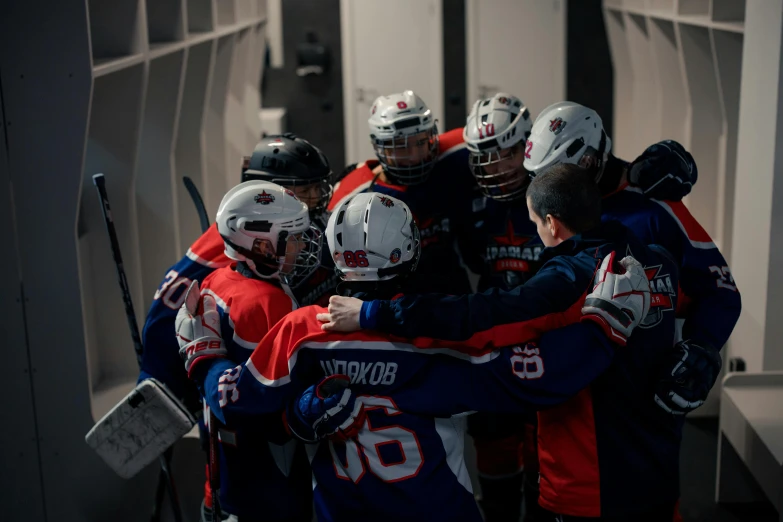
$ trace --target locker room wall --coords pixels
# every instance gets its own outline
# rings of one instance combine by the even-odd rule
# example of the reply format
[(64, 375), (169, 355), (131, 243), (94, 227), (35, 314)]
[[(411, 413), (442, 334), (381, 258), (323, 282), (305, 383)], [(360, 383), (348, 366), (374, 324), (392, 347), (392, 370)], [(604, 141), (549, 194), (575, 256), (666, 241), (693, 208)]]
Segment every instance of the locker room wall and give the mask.
[[(94, 422), (132, 388), (138, 373), (98, 199), (90, 177), (104, 172), (138, 322), (142, 324), (146, 309), (165, 270), (200, 233), (194, 208), (182, 185), (180, 176), (189, 175), (201, 190), (211, 215), (228, 188), (236, 183), (242, 154), (251, 148), (259, 138), (259, 84), (264, 46), (265, 0), (93, 0), (49, 3), (44, 17), (35, 2), (6, 1), (0, 21), (0, 80), (4, 128), (0, 157), (0, 238), (13, 247), (3, 257), (3, 354), (12, 393), (4, 394), (2, 409), (8, 416), (2, 439), (5, 471), (0, 487), (4, 519), (91, 521), (137, 521), (149, 517), (158, 470), (156, 463), (129, 481), (119, 478), (88, 447), (83, 438)], [(194, 438), (178, 442), (174, 464), (183, 492), (198, 492), (204, 459)], [(195, 520), (198, 498), (182, 502), (189, 520)], [(171, 517), (164, 505), (163, 521)]]
[(779, 269), (783, 254), (780, 244), (783, 200), (780, 156), (783, 150), (779, 136), (781, 117), (781, 27), (783, 20), (783, 2), (776, 0), (762, 2), (739, 0), (603, 0), (604, 13), (615, 72), (614, 150), (623, 158), (633, 158), (652, 142), (668, 137), (682, 142), (693, 154), (699, 167), (699, 182), (685, 203), (719, 246), (729, 262), (743, 300), (743, 312), (724, 353), (724, 362), (738, 356), (746, 362), (747, 371), (783, 370), (783, 351), (780, 347), (783, 281)]

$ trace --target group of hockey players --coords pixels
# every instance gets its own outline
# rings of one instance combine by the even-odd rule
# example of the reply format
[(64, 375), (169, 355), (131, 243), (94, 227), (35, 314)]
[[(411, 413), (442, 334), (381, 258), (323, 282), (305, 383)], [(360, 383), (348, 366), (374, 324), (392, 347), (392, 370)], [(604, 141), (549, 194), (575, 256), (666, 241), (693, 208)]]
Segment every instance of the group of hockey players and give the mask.
[[(597, 112), (573, 102), (555, 103), (534, 118), (519, 98), (503, 93), (475, 102), (464, 127), (440, 133), (434, 116), (420, 96), (407, 91), (375, 99), (369, 114), (369, 132), (376, 156), (334, 175), (325, 154), (303, 138), (289, 134), (263, 138), (245, 161), (236, 185), (223, 197), (213, 224), (167, 272), (147, 316), (143, 334), (145, 350), (139, 382), (154, 377), (193, 411), (202, 411), (203, 441), (212, 440), (217, 453), (206, 468), (203, 520), (271, 521), (338, 521), (518, 521), (524, 504), (526, 521), (668, 521), (678, 519), (679, 449), (685, 415), (702, 404), (721, 370), (720, 352), (740, 315), (740, 297), (725, 258), (681, 201), (698, 179), (694, 158), (675, 141), (653, 144), (631, 163), (612, 155), (612, 143)], [(474, 495), (463, 454), (466, 429), (475, 445), (481, 495)], [(219, 509), (211, 500), (219, 477)], [(685, 319), (679, 334), (675, 318)], [(468, 274), (478, 275), (477, 290)]]

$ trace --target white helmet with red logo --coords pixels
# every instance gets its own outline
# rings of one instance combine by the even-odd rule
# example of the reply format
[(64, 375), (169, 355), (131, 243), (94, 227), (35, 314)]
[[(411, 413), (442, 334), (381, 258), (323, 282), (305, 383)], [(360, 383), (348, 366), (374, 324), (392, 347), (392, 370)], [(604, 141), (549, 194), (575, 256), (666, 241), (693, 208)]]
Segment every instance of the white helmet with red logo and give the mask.
[(542, 172), (549, 167), (559, 163), (569, 163), (578, 165), (595, 171), (596, 179), (599, 179), (611, 148), (611, 140), (605, 133), (601, 119), (597, 112), (579, 104), (565, 101), (550, 105), (539, 115), (534, 124), (528, 142), (524, 167), (534, 176)]
[(368, 121), (370, 132), (370, 138), (377, 156), (385, 172), (392, 182), (402, 185), (415, 185), (425, 181), (433, 168), (438, 154), (438, 132), (435, 120), (431, 111), (420, 97), (412, 91), (408, 90), (401, 93), (378, 97), (373, 103)]
[(217, 212), (216, 224), (225, 244), (225, 253), (230, 259), (245, 262), (256, 275), (266, 278), (279, 276), (282, 281), (293, 288), (319, 267), (322, 238), (320, 231), (311, 225), (307, 205), (298, 199), (291, 190), (267, 181), (247, 181), (234, 187), (224, 197)]
[(524, 194), (529, 182), (529, 177), (523, 166), (525, 142), (532, 129), (530, 113), (519, 98), (505, 93), (499, 93), (490, 98), (478, 100), (473, 106), (463, 131), (463, 138), (470, 153), (469, 161), (472, 172), (482, 192), (488, 197), (499, 200), (513, 200)]
[(341, 273), (343, 281), (382, 281), (414, 272), (418, 263), (421, 248), (418, 228), (410, 210), (404, 202), (387, 195), (369, 192), (358, 194), (341, 202), (331, 215), (326, 230), (327, 241), (336, 267)]

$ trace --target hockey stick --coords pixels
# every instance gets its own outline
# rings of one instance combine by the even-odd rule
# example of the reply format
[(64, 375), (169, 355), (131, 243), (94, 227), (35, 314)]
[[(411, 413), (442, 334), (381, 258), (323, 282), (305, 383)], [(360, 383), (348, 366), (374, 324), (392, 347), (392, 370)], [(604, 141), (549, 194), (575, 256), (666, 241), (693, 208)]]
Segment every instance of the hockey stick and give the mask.
[[(126, 316), (138, 363), (141, 368), (142, 361), (143, 347), (128, 285), (116, 232), (106, 189), (104, 174), (100, 173), (93, 176), (93, 181), (101, 201), (101, 207), (104, 220), (109, 237), (123, 300)], [(160, 490), (160, 482), (165, 480), (171, 501), (175, 522), (182, 522), (182, 516), (174, 482), (169, 467), (171, 452), (167, 452), (159, 458), (161, 468), (158, 490)], [(162, 494), (156, 494), (156, 504), (153, 511), (153, 521), (160, 510), (158, 502), (162, 502)]]
[(210, 225), (208, 214), (207, 212), (201, 196), (197, 188), (191, 178), (185, 176), (183, 178), (183, 182), (193, 201), (201, 224), (202, 232), (206, 232)]
[[(220, 477), (218, 446), (219, 434), (218, 436), (217, 420), (210, 407), (209, 409), (208, 424), (208, 445), (209, 454), (208, 458), (209, 476), (212, 504), (212, 522), (219, 522), (223, 519), (219, 501)], [(183, 182), (191, 197), (196, 209), (200, 222), (203, 234), (207, 231), (210, 225), (208, 215), (202, 198), (197, 188), (191, 178), (184, 176)]]

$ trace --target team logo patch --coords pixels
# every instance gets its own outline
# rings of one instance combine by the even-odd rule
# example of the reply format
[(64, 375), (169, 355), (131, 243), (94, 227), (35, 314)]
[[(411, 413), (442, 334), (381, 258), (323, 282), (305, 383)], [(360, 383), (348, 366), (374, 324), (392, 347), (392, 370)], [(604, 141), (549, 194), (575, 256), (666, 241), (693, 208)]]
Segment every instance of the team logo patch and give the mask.
[(537, 260), (543, 248), (542, 244), (532, 246), (526, 245), (533, 237), (515, 233), (512, 221), (508, 220), (506, 224), (505, 234), (495, 236), (491, 238), (486, 248), (485, 261), (490, 264), (492, 272), (503, 275), (510, 283), (512, 278), (516, 281), (509, 286), (517, 286), (525, 281), (519, 280), (509, 272), (514, 272), (526, 274), (530, 271), (530, 262)]
[(399, 248), (395, 248), (391, 253), (389, 258), (391, 262), (396, 264), (400, 261), (401, 257), (402, 254), (400, 249)]
[(374, 115), (376, 111), (377, 107), (377, 105), (373, 105), (371, 112), (372, 115)]
[(675, 303), (676, 293), (671, 280), (670, 274), (662, 272), (663, 266), (661, 265), (644, 267), (645, 273), (649, 281), (651, 294), (651, 305), (649, 313), (642, 321), (639, 326), (641, 328), (651, 328), (659, 324), (663, 319), (665, 312), (673, 311)]
[(384, 206), (390, 208), (394, 206), (394, 202), (389, 198), (384, 196), (379, 196), (379, 199)]
[(559, 117), (556, 118), (550, 121), (549, 127), (550, 131), (557, 135), (566, 127), (567, 122), (563, 120)]
[(499, 97), (498, 100), (498, 102), (502, 104), (507, 105), (509, 104), (509, 102), (508, 98), (504, 97)]
[(253, 198), (255, 202), (260, 204), (267, 205), (275, 201), (274, 195), (262, 191), (262, 193), (258, 194)]

